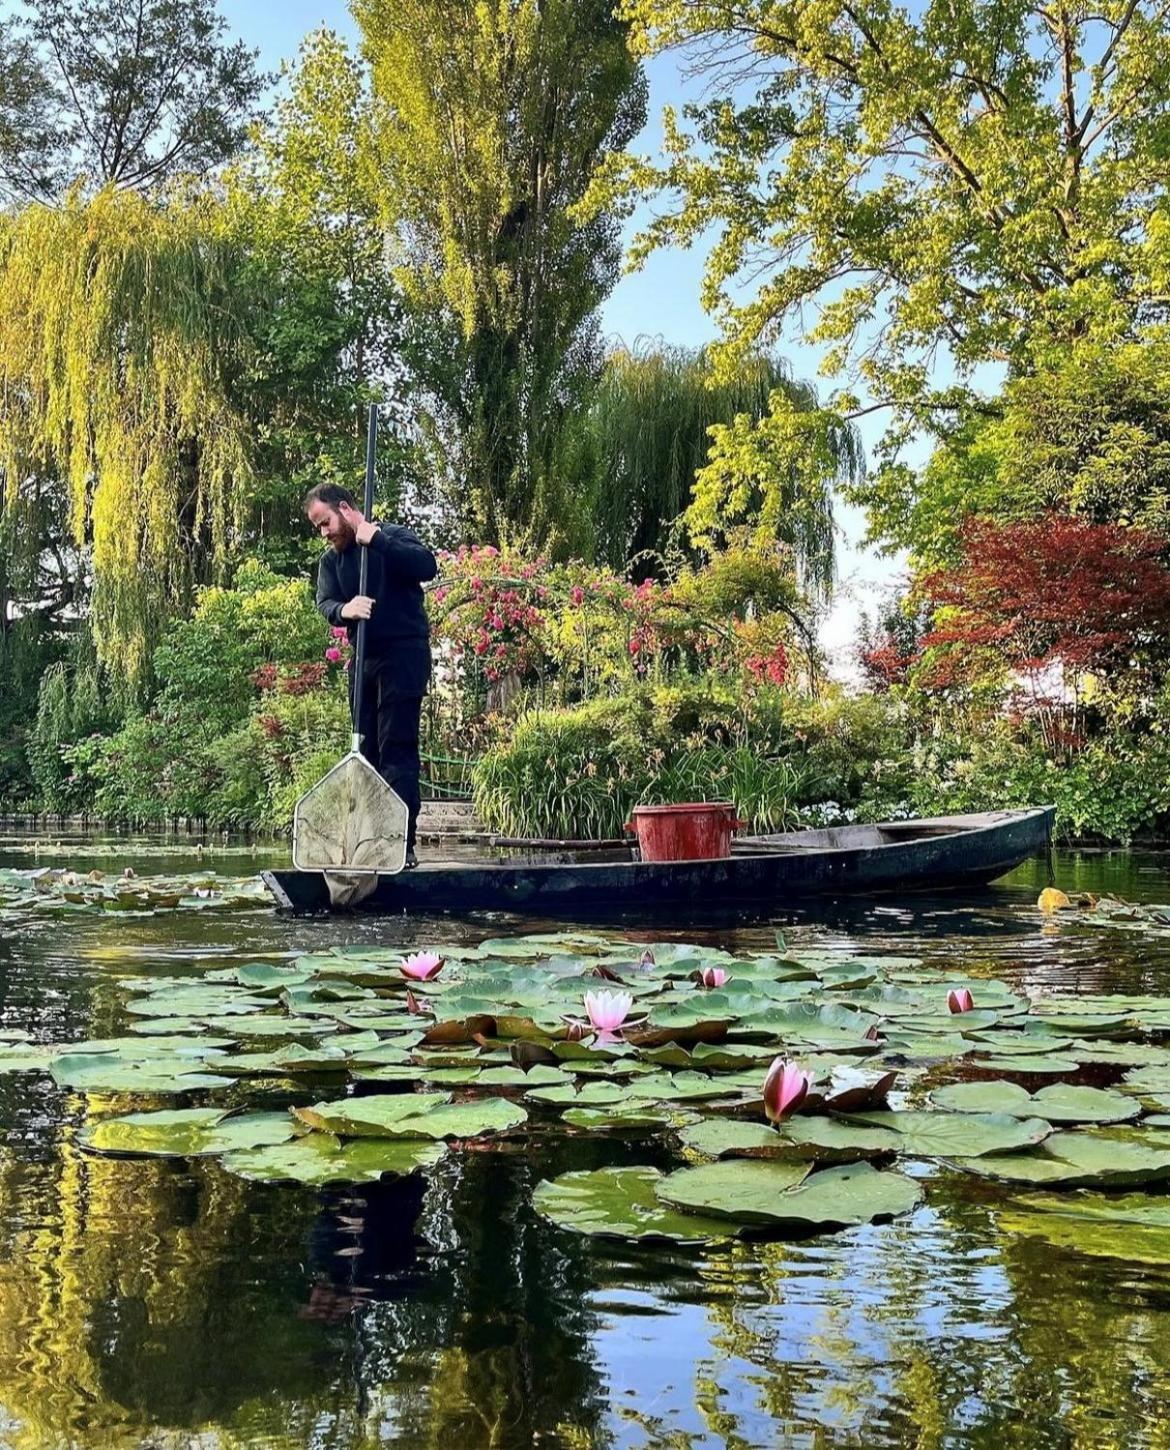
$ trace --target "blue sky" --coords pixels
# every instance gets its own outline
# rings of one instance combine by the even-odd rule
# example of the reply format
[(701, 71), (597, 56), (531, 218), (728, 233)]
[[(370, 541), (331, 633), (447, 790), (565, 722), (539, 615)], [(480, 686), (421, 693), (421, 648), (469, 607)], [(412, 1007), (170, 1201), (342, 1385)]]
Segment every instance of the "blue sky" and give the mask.
[[(640, 337), (660, 337), (668, 343), (694, 345), (711, 341), (716, 331), (698, 301), (704, 257), (700, 249), (659, 251), (638, 273), (623, 277), (603, 308), (603, 327), (609, 337), (631, 343)], [(869, 606), (901, 574), (901, 561), (883, 559), (860, 545), (865, 523), (859, 512), (840, 504), (837, 517), (844, 533), (838, 550), (841, 585), (837, 600), (821, 630), (822, 641), (834, 659), (835, 673), (846, 679), (853, 676), (851, 649), (860, 608)], [(344, 0), (287, 0), (275, 5), (269, 0), (221, 0), (221, 9), (235, 33), (259, 50), (263, 67), (274, 72), (283, 60), (293, 59), (302, 36), (322, 24), (355, 41), (358, 35)], [(658, 57), (649, 66), (650, 94), (649, 123), (638, 144), (642, 150), (655, 150), (660, 132), (659, 119), (664, 104), (682, 104), (689, 90), (672, 56)], [(813, 379), (818, 365), (817, 354), (794, 337), (782, 348), (797, 376)], [(881, 418), (870, 418), (862, 432), (867, 446), (871, 448), (882, 428)]]

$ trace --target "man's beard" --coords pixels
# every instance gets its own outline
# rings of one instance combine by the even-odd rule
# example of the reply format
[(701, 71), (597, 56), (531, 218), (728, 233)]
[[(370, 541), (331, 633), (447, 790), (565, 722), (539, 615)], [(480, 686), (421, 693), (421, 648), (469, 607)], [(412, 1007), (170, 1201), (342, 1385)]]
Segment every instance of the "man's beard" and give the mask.
[(343, 530), (340, 535), (331, 540), (331, 545), (334, 550), (339, 553), (346, 551), (354, 541), (356, 536), (352, 528), (347, 525), (343, 525)]

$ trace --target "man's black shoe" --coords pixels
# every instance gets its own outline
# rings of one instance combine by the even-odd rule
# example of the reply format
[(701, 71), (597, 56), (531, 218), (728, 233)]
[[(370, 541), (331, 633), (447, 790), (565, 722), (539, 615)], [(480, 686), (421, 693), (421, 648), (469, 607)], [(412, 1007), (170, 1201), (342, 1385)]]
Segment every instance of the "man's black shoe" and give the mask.
[(418, 867), (419, 862), (416, 854), (414, 848), (408, 848), (405, 858), (405, 869), (414, 869)]

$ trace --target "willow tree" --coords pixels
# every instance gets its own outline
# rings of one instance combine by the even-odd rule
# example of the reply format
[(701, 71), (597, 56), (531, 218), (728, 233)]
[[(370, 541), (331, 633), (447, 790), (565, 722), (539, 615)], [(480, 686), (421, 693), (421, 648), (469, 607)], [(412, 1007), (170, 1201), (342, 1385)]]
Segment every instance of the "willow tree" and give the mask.
[[(121, 681), (140, 679), (162, 617), (185, 600), (194, 581), (210, 578), (226, 557), (250, 476), (247, 422), (230, 399), (231, 374), (244, 366), (248, 347), (234, 290), (233, 243), (202, 203), (161, 207), (135, 193), (106, 190), (85, 204), (75, 198), (59, 209), (35, 205), (0, 222), (0, 504), (9, 525), (30, 517), (46, 498), (58, 497), (69, 534), (93, 579), (92, 626), (100, 657)], [(36, 530), (14, 527), (9, 537), (35, 541)], [(46, 491), (46, 480), (56, 478), (64, 487)]]
[(603, 211), (581, 226), (568, 217), (603, 158), (628, 143), (644, 121), (646, 88), (609, 0), (512, 0), (493, 6), (462, 0), (356, 0), (354, 12), (363, 33), (376, 107), (375, 184), (399, 257), (398, 275), (412, 323), (410, 357), (438, 463), (466, 532), (483, 541), (548, 541), (566, 505), (548, 461), (560, 425), (600, 362), (595, 311), (616, 280), (620, 253), (617, 224)]
[(717, 373), (707, 350), (654, 346), (635, 350), (619, 349), (609, 356), (584, 420), (586, 467), (591, 472), (596, 555), (617, 569), (634, 555), (663, 552), (670, 542), (721, 543), (728, 529), (748, 522), (792, 547), (805, 585), (817, 593), (826, 593), (834, 580), (834, 537), (831, 482), (836, 476), (853, 477), (861, 464), (856, 437), (848, 427), (833, 433), (830, 466), (812, 480), (802, 471), (791, 471), (784, 486), (777, 480), (773, 491), (782, 502), (774, 517), (767, 513), (764, 488), (731, 511), (695, 488), (697, 475), (718, 463), (728, 435), (738, 427), (754, 428), (774, 407), (777, 393), (798, 411), (817, 407), (813, 389), (791, 379), (781, 359), (753, 351), (731, 368)]

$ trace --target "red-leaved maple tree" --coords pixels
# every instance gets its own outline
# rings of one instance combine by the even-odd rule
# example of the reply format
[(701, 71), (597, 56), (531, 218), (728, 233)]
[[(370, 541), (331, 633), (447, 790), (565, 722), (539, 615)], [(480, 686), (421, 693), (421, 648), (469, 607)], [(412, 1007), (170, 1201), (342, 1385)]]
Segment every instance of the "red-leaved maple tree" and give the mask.
[(1155, 533), (1049, 514), (1036, 520), (1002, 523), (973, 517), (962, 529), (963, 557), (956, 568), (931, 574), (920, 581), (920, 589), (934, 616), (934, 627), (923, 639), (919, 681), (932, 687), (969, 683), (993, 663), (1036, 685), (1058, 672), (1066, 686), (1088, 671), (1110, 678), (1140, 670), (1170, 650), (1170, 541)]

